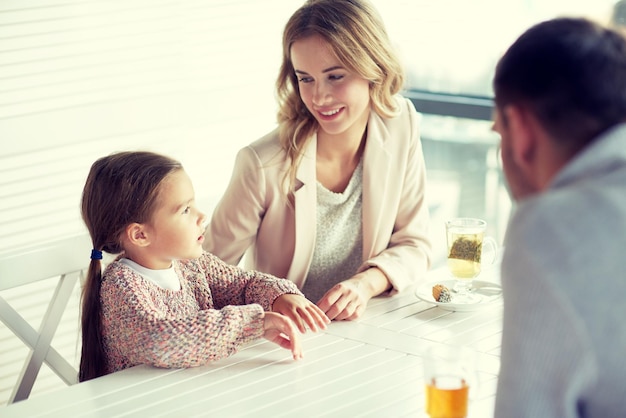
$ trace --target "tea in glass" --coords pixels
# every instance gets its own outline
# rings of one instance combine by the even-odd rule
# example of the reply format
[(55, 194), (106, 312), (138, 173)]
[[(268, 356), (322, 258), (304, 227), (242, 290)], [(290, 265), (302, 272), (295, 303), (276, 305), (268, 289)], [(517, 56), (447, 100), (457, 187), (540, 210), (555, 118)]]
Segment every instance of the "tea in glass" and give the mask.
[(464, 230), (456, 229), (453, 228), (448, 230), (448, 260), (447, 258), (448, 267), (454, 277), (460, 279), (472, 279), (480, 274), (481, 270), (481, 258), (482, 252), (483, 232), (468, 233)]
[(456, 218), (446, 222), (447, 258), (447, 265), (450, 272), (457, 281), (453, 289), (456, 294), (454, 298), (456, 303), (474, 303), (479, 301), (471, 292), (471, 281), (480, 274), (483, 262), (483, 245), (490, 245), (493, 250), (493, 256), (490, 264), (494, 264), (497, 254), (497, 243), (493, 238), (484, 236), (487, 224), (484, 220), (472, 218)]

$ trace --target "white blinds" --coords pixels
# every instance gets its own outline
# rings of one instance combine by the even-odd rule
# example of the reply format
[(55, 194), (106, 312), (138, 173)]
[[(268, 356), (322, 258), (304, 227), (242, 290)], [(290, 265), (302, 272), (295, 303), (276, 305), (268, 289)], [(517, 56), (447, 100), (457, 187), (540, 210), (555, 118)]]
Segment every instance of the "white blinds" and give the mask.
[(79, 212), (80, 195), (87, 171), (94, 160), (113, 151), (131, 149), (147, 149), (166, 153), (182, 161), (193, 180), (199, 200), (207, 203), (207, 212), (226, 186), (237, 149), (273, 128), (275, 119), (274, 82), (279, 65), (281, 31), (288, 17), (303, 2), (296, 0), (74, 0), (3, 0), (0, 4), (0, 252), (84, 231)]

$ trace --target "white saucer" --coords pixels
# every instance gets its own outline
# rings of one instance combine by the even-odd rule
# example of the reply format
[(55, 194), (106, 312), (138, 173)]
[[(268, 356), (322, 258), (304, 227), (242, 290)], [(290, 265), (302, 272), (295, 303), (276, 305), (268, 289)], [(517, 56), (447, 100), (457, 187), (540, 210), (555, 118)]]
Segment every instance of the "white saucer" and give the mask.
[[(472, 280), (472, 294), (477, 297), (475, 302), (467, 303), (455, 303), (454, 299), (455, 295), (453, 288), (455, 283), (455, 279), (447, 279), (430, 282), (417, 287), (415, 294), (416, 297), (424, 301), (438, 306), (443, 309), (451, 311), (473, 311), (502, 302), (502, 289), (499, 284), (492, 282), (477, 280)], [(437, 302), (432, 295), (432, 287), (438, 284), (441, 284), (449, 288), (451, 293), (452, 298), (452, 302)]]

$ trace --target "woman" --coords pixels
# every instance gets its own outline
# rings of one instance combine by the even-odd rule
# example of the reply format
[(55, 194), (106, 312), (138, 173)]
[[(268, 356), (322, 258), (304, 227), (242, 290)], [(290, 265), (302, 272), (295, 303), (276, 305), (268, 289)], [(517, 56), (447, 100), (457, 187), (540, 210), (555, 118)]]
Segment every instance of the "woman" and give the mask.
[(278, 129), (239, 151), (230, 184), (215, 210), (206, 234), (205, 248), (229, 263), (237, 264), (248, 251), (246, 266), (294, 281), (307, 297), (317, 303), (330, 319), (349, 320), (360, 317), (371, 297), (384, 293), (393, 294), (406, 288), (425, 273), (429, 264), (430, 243), (427, 236), (428, 212), (425, 200), (425, 169), (419, 134), (419, 117), (409, 100), (396, 96), (403, 84), (402, 67), (393, 52), (381, 19), (370, 4), (361, 0), (310, 0), (295, 12), (286, 25), (283, 36), (283, 60), (277, 82), (277, 94), (279, 102)]

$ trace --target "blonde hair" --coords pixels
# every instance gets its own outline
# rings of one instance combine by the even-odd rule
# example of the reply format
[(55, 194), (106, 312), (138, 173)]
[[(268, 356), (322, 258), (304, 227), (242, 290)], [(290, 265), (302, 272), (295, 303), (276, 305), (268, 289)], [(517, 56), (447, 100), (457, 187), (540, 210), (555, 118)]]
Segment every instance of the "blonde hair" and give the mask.
[(302, 156), (302, 152), (311, 136), (318, 128), (317, 122), (300, 98), (298, 79), (295, 74), (291, 59), (291, 46), (298, 40), (317, 35), (326, 41), (337, 58), (347, 70), (359, 75), (370, 82), (370, 97), (373, 110), (382, 117), (394, 117), (397, 112), (396, 103), (392, 97), (403, 87), (404, 75), (402, 65), (393, 50), (382, 20), (373, 6), (364, 0), (309, 0), (290, 17), (283, 34), (283, 58), (276, 84), (279, 107), (278, 116), (280, 143), (290, 159), (290, 167), (285, 179), (288, 183), (287, 192), (293, 192), (296, 170)]

